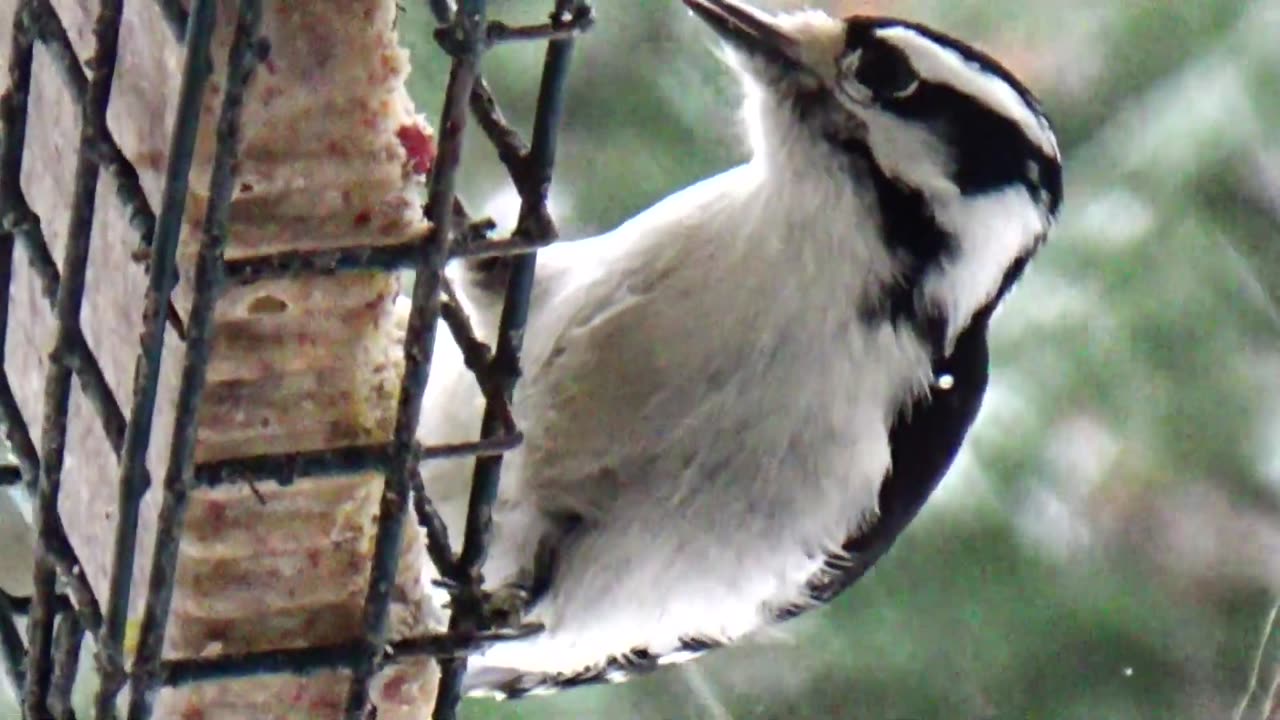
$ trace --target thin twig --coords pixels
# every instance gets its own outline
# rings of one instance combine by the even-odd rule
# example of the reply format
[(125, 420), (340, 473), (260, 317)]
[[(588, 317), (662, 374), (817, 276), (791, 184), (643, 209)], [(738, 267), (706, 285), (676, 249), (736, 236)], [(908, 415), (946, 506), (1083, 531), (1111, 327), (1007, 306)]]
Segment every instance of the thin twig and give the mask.
[(1264, 623), (1262, 635), (1254, 656), (1247, 686), (1232, 715), (1232, 720), (1242, 720), (1252, 698), (1256, 691), (1264, 662), (1265, 652), (1280, 612), (1280, 602), (1276, 602), (1271, 608)]

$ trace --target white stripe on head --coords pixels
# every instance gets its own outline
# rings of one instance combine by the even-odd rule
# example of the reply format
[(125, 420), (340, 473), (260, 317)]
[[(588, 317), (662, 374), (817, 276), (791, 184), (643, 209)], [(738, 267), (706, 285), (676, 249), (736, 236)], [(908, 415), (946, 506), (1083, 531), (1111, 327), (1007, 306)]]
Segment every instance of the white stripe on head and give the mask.
[(905, 54), (920, 77), (929, 82), (947, 86), (986, 105), (1015, 123), (1030, 141), (1051, 157), (1058, 157), (1059, 153), (1055, 136), (1044, 117), (1027, 103), (1017, 91), (997, 75), (968, 60), (959, 51), (941, 44), (910, 27), (890, 26), (875, 29), (875, 36), (894, 45)]

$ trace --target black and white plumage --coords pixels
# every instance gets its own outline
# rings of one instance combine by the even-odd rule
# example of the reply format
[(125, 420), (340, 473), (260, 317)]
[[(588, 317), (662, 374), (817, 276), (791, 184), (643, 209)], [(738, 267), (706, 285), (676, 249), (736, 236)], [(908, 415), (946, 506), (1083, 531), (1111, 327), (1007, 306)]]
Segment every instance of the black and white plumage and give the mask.
[[(979, 408), (987, 381), (986, 331), (991, 314), (1046, 237), (1061, 201), (1061, 169), (1053, 132), (1033, 96), (993, 59), (951, 38), (903, 20), (857, 16), (842, 21), (814, 11), (771, 16), (734, 0), (685, 0), (685, 4), (724, 38), (744, 84), (751, 162), (678, 192), (604, 236), (553, 246), (540, 255), (525, 349), (525, 372), (514, 406), (527, 440), (505, 463), (486, 578), (489, 585), (528, 582), (536, 548), (554, 542), (556, 561), (548, 584), (526, 615), (547, 628), (535, 637), (493, 646), (470, 660), (465, 689), (511, 696), (607, 680), (687, 658), (829, 601), (871, 567), (920, 509), (952, 462)], [(423, 442), (463, 441), (479, 427), (481, 399), (450, 341), (440, 341), (420, 432)], [(455, 534), (462, 528), (471, 465), (458, 461), (424, 464), (426, 486)], [(467, 298), (489, 328), (496, 303), (477, 283)]]

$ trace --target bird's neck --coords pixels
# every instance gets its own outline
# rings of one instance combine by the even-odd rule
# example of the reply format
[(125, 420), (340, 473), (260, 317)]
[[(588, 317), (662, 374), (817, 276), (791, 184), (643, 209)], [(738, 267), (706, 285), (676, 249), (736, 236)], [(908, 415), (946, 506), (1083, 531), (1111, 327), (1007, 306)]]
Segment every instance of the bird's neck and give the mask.
[(974, 315), (1002, 297), (1047, 232), (1048, 220), (1018, 185), (974, 196), (964, 196), (947, 183), (922, 191), (894, 176), (867, 147), (852, 145), (841, 151), (810, 133), (796, 131), (795, 124), (775, 123), (777, 133), (757, 151), (747, 170), (752, 181), (739, 211), (752, 221), (745, 226), (764, 230), (748, 241), (753, 251), (796, 272), (798, 277), (849, 303), (860, 314), (913, 326), (937, 358), (946, 354)]
[(847, 165), (825, 148), (814, 147), (808, 138), (792, 137), (766, 151), (756, 153), (749, 163), (722, 176), (723, 191), (730, 197), (706, 217), (709, 224), (721, 230), (707, 232), (707, 236), (732, 235), (734, 262), (775, 268), (745, 274), (766, 278), (779, 295), (802, 298), (808, 307), (833, 307), (846, 314), (873, 305), (896, 280), (898, 269), (893, 251), (878, 240), (879, 209), (873, 197), (850, 182)]

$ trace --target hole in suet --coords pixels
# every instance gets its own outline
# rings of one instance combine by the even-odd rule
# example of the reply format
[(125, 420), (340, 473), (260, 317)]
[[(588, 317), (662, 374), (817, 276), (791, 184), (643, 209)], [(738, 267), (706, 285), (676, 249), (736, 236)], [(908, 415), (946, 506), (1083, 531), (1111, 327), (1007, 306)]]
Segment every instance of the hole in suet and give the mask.
[(253, 299), (249, 304), (246, 311), (251, 315), (268, 315), (281, 314), (287, 311), (289, 307), (288, 303), (281, 298), (271, 295), (262, 295)]

